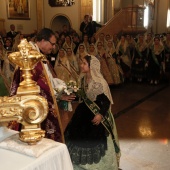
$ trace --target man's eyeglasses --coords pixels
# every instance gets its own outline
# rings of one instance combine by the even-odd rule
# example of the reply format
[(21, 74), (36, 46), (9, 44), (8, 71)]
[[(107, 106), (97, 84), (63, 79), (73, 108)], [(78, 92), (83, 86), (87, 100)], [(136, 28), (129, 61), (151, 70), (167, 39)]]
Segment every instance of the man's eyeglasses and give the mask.
[(56, 43), (52, 43), (50, 40), (46, 40), (53, 46), (57, 44)]

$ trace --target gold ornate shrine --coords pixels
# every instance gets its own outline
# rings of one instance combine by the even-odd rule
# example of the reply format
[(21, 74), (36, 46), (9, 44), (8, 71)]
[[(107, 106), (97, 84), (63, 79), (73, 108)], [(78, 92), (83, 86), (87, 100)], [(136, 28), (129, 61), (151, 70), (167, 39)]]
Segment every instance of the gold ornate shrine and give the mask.
[(22, 76), (23, 80), (19, 85), (16, 95), (11, 97), (3, 96), (5, 97), (0, 97), (0, 122), (7, 122), (15, 120), (16, 121), (22, 124), (22, 128), (20, 134), (19, 132), (19, 137), (21, 141), (25, 142), (31, 145), (36, 143), (42, 139), (45, 135), (45, 131), (41, 130), (40, 123), (46, 118), (48, 111), (48, 105), (47, 100), (43, 97), (39, 95), (40, 89), (36, 82), (32, 80), (32, 77), (31, 70), (33, 70), (36, 64), (42, 59), (43, 59), (43, 55), (36, 50), (33, 50), (31, 45), (28, 43), (26, 39), (22, 39), (18, 47), (19, 48), (19, 52), (14, 52), (9, 55), (9, 60), (15, 64), (20, 67), (20, 69), (22, 72)]

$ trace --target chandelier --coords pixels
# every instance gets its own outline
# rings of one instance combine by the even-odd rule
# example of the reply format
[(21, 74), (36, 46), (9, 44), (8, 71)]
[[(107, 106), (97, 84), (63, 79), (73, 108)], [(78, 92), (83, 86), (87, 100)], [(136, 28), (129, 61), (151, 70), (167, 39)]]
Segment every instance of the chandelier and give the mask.
[(62, 7), (63, 5), (63, 7), (67, 6), (71, 6), (75, 4), (75, 0), (49, 0), (49, 5), (53, 7)]

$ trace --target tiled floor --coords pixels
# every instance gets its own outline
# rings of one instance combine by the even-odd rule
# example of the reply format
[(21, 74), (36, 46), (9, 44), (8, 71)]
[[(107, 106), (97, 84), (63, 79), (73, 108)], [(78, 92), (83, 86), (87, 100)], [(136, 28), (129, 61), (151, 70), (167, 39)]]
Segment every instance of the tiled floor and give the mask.
[[(147, 83), (140, 84), (134, 83), (128, 83), (120, 87), (111, 87), (112, 97), (113, 95), (114, 104), (112, 107), (112, 111), (114, 114), (118, 132), (120, 143), (121, 150), (120, 169), (125, 170), (170, 170), (170, 148), (169, 144), (170, 136), (170, 86), (166, 84), (163, 84), (155, 86), (148, 85)], [(64, 120), (65, 124), (70, 120), (71, 114), (67, 115), (66, 113)]]
[(152, 86), (145, 84), (140, 85), (133, 83), (129, 83), (123, 87), (111, 90), (115, 103), (112, 110), (116, 118), (115, 119), (117, 127), (119, 137), (122, 156), (121, 155), (120, 168), (123, 170), (170, 170), (170, 160), (169, 162), (170, 154), (170, 148), (169, 144), (170, 136), (170, 86), (164, 84), (157, 86)]

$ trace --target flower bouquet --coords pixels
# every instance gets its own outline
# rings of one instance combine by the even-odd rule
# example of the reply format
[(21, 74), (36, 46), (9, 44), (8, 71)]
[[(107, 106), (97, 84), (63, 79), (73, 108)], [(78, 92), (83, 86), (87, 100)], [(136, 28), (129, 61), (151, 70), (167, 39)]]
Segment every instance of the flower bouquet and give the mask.
[(59, 107), (64, 110), (67, 111), (72, 111), (72, 106), (71, 102), (66, 102), (68, 101), (61, 100), (61, 95), (66, 94), (66, 95), (70, 95), (74, 93), (76, 95), (77, 92), (79, 88), (78, 89), (78, 85), (77, 82), (76, 82), (72, 80), (71, 80), (67, 83), (63, 83), (62, 81), (62, 83), (57, 85), (57, 87), (53, 90), (55, 90), (58, 102)]
[(79, 91), (78, 83), (75, 81), (71, 80), (66, 84), (67, 88), (63, 90), (65, 91), (64, 92), (68, 95), (69, 95), (73, 93), (77, 93), (78, 89)]

